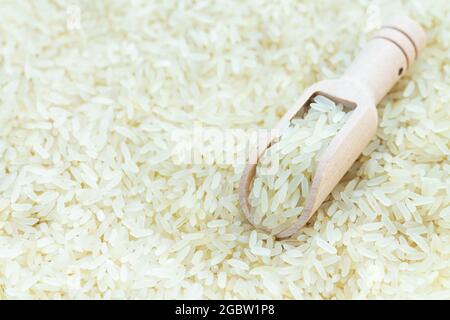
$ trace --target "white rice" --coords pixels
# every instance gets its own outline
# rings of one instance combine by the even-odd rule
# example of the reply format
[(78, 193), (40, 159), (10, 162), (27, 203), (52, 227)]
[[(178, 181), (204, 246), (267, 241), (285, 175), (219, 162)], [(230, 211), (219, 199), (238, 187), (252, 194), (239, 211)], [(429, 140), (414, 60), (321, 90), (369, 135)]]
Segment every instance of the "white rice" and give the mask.
[[(380, 122), (376, 137), (307, 226), (294, 238), (281, 241), (252, 229), (239, 210), (238, 185), (243, 166), (215, 162), (196, 164), (175, 163), (171, 157), (172, 135), (179, 128), (205, 127), (239, 129), (272, 128), (305, 88), (317, 81), (342, 74), (369, 35), (363, 31), (371, 17), (368, 1), (212, 1), (74, 1), (1, 1), (0, 12), (0, 298), (63, 299), (141, 299), (205, 298), (252, 299), (450, 298), (450, 168), (449, 164), (450, 116), (450, 56), (450, 4), (447, 0), (423, 1), (382, 0), (369, 3), (379, 8), (381, 20), (403, 11), (426, 27), (430, 43), (410, 70), (378, 107)], [(305, 192), (308, 183), (300, 184)]]
[[(331, 141), (342, 128), (351, 115), (352, 111), (345, 110), (342, 104), (336, 104), (331, 100), (318, 94), (310, 105), (307, 112), (300, 118), (292, 119), (289, 127), (283, 134), (278, 142), (272, 144), (261, 157), (257, 166), (255, 178), (250, 194), (250, 203), (254, 209), (256, 223), (270, 230), (275, 234), (291, 225), (301, 214), (308, 196), (315, 170), (322, 154)], [(381, 199), (388, 201), (384, 195), (380, 194)]]

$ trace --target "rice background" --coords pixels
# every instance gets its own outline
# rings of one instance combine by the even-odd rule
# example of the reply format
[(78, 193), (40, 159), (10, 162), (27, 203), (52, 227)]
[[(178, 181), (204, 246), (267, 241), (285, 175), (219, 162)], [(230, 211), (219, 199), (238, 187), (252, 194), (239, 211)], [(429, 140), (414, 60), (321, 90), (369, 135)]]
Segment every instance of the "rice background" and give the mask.
[[(449, 97), (450, 2), (444, 0), (422, 1), (149, 1), (38, 1), (0, 1), (0, 297), (5, 299), (26, 298), (338, 298), (450, 298)], [(428, 44), (417, 62), (378, 107), (380, 122), (377, 136), (308, 226), (294, 239), (279, 241), (252, 229), (238, 209), (237, 187), (242, 167), (226, 165), (179, 165), (170, 160), (171, 130), (202, 125), (223, 128), (271, 128), (307, 86), (319, 80), (339, 76), (370, 35), (371, 23), (399, 12), (409, 14), (427, 30)]]

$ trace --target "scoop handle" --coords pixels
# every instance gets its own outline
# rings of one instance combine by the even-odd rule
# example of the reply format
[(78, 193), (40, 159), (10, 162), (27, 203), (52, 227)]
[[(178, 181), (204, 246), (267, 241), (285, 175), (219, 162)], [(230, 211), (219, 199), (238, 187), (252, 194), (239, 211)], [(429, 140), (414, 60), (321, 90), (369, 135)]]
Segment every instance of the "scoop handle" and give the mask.
[(417, 58), (421, 50), (425, 47), (426, 41), (426, 35), (422, 27), (413, 20), (405, 16), (397, 16), (382, 26), (365, 46), (348, 68), (342, 78), (351, 78), (360, 82), (364, 85), (372, 92), (375, 104), (381, 100), (404, 74)]

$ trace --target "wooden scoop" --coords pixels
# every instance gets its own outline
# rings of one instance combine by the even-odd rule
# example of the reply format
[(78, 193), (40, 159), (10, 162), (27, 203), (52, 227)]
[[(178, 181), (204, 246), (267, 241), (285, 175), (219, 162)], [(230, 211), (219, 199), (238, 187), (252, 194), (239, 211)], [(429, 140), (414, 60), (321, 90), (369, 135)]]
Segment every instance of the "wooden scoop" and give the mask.
[(300, 116), (316, 95), (322, 95), (341, 103), (345, 106), (354, 108), (353, 113), (343, 127), (332, 140), (320, 159), (312, 181), (312, 186), (309, 196), (306, 200), (304, 210), (293, 224), (275, 235), (279, 238), (286, 238), (291, 236), (304, 226), (366, 147), (376, 132), (377, 126), (377, 116), (376, 105), (388, 92), (418, 57), (418, 53), (423, 49), (426, 43), (426, 36), (424, 31), (416, 22), (405, 16), (401, 16), (393, 19), (378, 30), (374, 36), (365, 46), (341, 78), (333, 80), (327, 80), (319, 82), (307, 88), (294, 107), (287, 111), (275, 128), (278, 135), (267, 139), (258, 149), (258, 153), (252, 158), (244, 171), (240, 181), (239, 194), (241, 209), (250, 223), (257, 228), (267, 232), (272, 232), (265, 227), (256, 225), (252, 208), (248, 200), (258, 161), (267, 148), (280, 137), (289, 126), (292, 118)]

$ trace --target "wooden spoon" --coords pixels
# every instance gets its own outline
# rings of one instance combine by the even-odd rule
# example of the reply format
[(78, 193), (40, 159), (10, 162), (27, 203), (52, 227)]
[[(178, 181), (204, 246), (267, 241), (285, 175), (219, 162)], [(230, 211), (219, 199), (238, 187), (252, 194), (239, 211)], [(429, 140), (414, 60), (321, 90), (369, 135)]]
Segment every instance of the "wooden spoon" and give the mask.
[(254, 208), (250, 205), (248, 200), (258, 161), (267, 148), (280, 137), (289, 126), (292, 119), (301, 115), (316, 95), (323, 95), (348, 107), (354, 108), (353, 113), (343, 127), (332, 140), (320, 159), (315, 173), (312, 180), (312, 186), (303, 211), (296, 221), (290, 226), (275, 235), (279, 238), (286, 238), (291, 236), (304, 226), (355, 161), (376, 133), (378, 120), (377, 116), (376, 105), (388, 92), (417, 58), (420, 51), (426, 46), (426, 35), (422, 28), (413, 20), (405, 16), (398, 16), (382, 26), (365, 46), (341, 78), (333, 80), (325, 80), (317, 83), (307, 88), (298, 101), (283, 117), (275, 128), (279, 134), (269, 138), (258, 147), (258, 152), (246, 167), (241, 178), (239, 188), (239, 194), (241, 209), (250, 223), (257, 228), (270, 233), (270, 230), (255, 223), (254, 214)]

